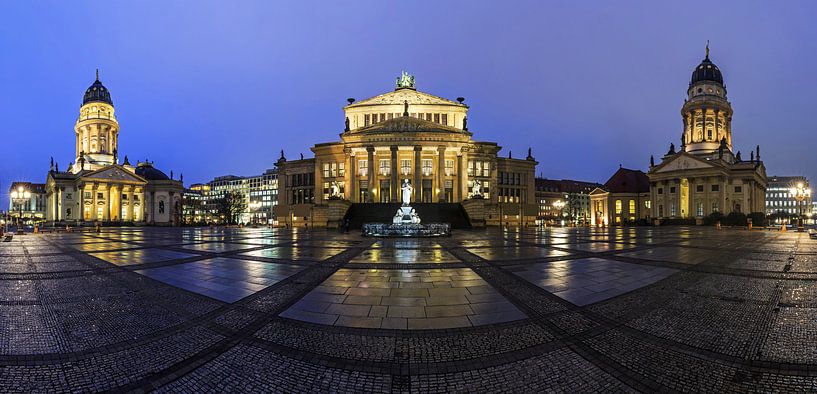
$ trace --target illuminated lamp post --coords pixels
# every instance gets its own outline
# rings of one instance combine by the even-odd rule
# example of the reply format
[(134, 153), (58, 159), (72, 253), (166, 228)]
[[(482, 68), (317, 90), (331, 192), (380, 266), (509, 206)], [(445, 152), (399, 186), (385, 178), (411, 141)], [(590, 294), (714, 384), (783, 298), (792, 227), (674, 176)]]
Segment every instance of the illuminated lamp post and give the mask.
[(803, 232), (804, 230), (803, 216), (802, 203), (806, 198), (811, 196), (811, 191), (808, 187), (807, 189), (802, 182), (793, 187), (788, 192), (796, 199), (798, 208), (798, 232)]
[[(558, 217), (561, 222), (562, 220), (562, 210), (565, 206), (565, 202), (560, 200), (558, 200), (552, 203), (553, 207), (557, 209), (558, 213)], [(563, 226), (563, 222), (561, 225)]]
[(22, 222), (23, 204), (31, 198), (31, 193), (22, 186), (18, 186), (17, 190), (12, 191), (11, 194), (12, 201), (19, 206), (19, 214), (17, 222), (17, 233), (22, 235), (23, 231), (20, 225)]

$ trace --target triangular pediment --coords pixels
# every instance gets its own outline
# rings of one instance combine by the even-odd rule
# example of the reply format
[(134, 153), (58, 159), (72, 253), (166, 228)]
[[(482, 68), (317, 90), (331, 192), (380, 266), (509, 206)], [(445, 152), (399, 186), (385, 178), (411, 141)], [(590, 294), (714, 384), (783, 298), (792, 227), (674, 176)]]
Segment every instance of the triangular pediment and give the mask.
[(660, 173), (698, 169), (716, 168), (715, 165), (688, 153), (683, 152), (665, 160), (650, 172), (654, 173)]
[(411, 89), (397, 89), (397, 90), (359, 101), (347, 106), (346, 108), (352, 108), (360, 106), (373, 105), (382, 105), (386, 104), (403, 105), (405, 101), (411, 104), (425, 104), (448, 105), (453, 105), (465, 107), (465, 105), (433, 95)]
[(146, 180), (120, 165), (110, 165), (81, 175), (81, 178), (87, 180), (132, 183), (139, 183), (144, 184), (148, 182)]
[(607, 194), (610, 193), (606, 190), (602, 188), (598, 187), (596, 187), (588, 194), (591, 195), (598, 195)]

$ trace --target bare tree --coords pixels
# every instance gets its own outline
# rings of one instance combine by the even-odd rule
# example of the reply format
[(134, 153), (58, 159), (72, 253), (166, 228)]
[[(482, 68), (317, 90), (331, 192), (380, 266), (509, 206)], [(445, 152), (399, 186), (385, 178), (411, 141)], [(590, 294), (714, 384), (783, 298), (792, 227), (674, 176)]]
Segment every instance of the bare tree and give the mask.
[(219, 214), (223, 216), (227, 224), (238, 224), (238, 221), (241, 214), (246, 208), (246, 202), (243, 194), (238, 192), (227, 191), (224, 196), (216, 201), (216, 206)]

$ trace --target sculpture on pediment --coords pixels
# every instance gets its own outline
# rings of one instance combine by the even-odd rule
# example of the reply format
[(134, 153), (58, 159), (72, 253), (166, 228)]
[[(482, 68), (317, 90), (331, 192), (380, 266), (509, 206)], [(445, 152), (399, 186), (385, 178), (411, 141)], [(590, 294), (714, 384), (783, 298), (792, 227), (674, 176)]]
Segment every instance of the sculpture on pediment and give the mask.
[(402, 71), (401, 76), (396, 78), (396, 88), (415, 88), (415, 76), (411, 75), (404, 71)]

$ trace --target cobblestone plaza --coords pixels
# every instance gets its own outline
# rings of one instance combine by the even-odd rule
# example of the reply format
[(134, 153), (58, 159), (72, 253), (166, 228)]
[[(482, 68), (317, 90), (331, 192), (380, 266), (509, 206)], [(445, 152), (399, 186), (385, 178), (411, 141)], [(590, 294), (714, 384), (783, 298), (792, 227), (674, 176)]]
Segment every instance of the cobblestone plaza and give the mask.
[(0, 246), (0, 389), (4, 392), (57, 391), (134, 391), (199, 392), (205, 391), (470, 392), (708, 391), (712, 392), (817, 390), (817, 303), (817, 243), (804, 234), (691, 227), (605, 229), (556, 229), (516, 231), (485, 230), (457, 231), (450, 239), (374, 239), (322, 230), (127, 228), (106, 230), (99, 234), (66, 233), (17, 236)]

